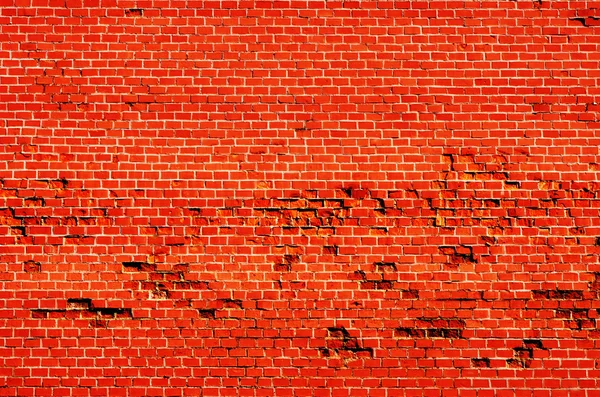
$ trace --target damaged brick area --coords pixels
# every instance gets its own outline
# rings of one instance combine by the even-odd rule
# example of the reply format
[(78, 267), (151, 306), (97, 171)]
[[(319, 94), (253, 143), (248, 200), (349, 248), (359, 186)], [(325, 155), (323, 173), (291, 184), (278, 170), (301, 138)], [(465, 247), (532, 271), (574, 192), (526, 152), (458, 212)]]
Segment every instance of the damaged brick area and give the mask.
[(123, 272), (140, 272), (144, 275), (144, 280), (133, 280), (125, 282), (125, 286), (132, 290), (143, 290), (156, 292), (162, 290), (167, 298), (169, 295), (169, 291), (196, 290), (205, 290), (209, 289), (209, 283), (206, 281), (193, 280), (186, 278), (189, 274), (189, 264), (183, 263), (173, 265), (163, 266), (159, 269), (157, 264), (153, 263), (132, 261), (130, 262), (123, 262)]
[(439, 318), (419, 318), (415, 320), (415, 326), (411, 327), (402, 327), (396, 328), (395, 332), (396, 338), (427, 339), (434, 338), (457, 339), (464, 339), (463, 332), (466, 327), (466, 323), (463, 319), (457, 318), (447, 318), (441, 317)]
[(352, 337), (347, 329), (343, 327), (331, 327), (327, 329), (326, 347), (321, 349), (321, 356), (328, 358), (340, 358), (346, 363), (353, 360), (364, 358), (373, 358), (373, 349), (369, 347), (362, 347), (357, 337)]
[[(206, 291), (210, 290), (209, 282), (199, 280), (194, 276), (190, 274), (188, 263), (181, 263), (170, 265), (153, 263), (141, 261), (127, 261), (122, 263), (122, 268), (124, 273), (132, 274), (133, 279), (123, 282), (124, 287), (134, 292), (143, 291), (148, 294), (147, 297), (152, 300), (166, 301), (170, 301), (175, 308), (187, 308), (191, 307), (192, 303), (191, 299), (185, 297), (186, 291)], [(201, 314), (201, 317), (206, 317)]]
[(485, 357), (483, 358), (472, 358), (471, 361), (471, 366), (477, 368), (490, 368), (491, 366), (491, 362), (489, 358)]
[(133, 319), (132, 308), (101, 307), (94, 305), (91, 299), (83, 298), (67, 299), (66, 309), (31, 309), (31, 317), (34, 319), (66, 319), (75, 320), (82, 319), (88, 321), (90, 327), (94, 328), (99, 327), (107, 327), (111, 320)]
[(557, 319), (564, 319), (565, 327), (576, 330), (581, 330), (588, 329), (586, 330), (596, 331), (598, 326), (597, 322), (598, 314), (597, 309), (574, 308), (555, 309), (555, 315)]
[(537, 339), (524, 339), (522, 345), (513, 348), (513, 356), (515, 357), (506, 360), (507, 366), (511, 368), (524, 369), (530, 368), (534, 362), (534, 359), (546, 357), (548, 352), (544, 346), (542, 341)]
[(477, 262), (473, 254), (473, 248), (466, 246), (451, 247), (443, 246), (439, 248), (440, 254), (444, 255), (448, 257), (446, 265), (451, 268), (455, 269), (459, 268), (461, 264), (472, 264)]
[[(373, 263), (369, 272), (368, 273), (362, 270), (358, 270), (349, 275), (349, 279), (359, 281), (361, 289), (372, 290), (389, 290), (394, 289), (395, 281), (397, 278), (396, 272), (397, 272), (396, 264), (392, 262), (377, 262)], [(416, 298), (418, 295), (418, 291), (412, 291)]]

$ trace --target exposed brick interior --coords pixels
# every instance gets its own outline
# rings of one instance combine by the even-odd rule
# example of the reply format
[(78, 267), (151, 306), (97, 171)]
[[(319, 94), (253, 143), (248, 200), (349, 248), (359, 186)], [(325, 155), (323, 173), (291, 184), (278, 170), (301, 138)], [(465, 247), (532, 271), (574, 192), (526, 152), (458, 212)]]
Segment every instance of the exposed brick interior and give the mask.
[(193, 396), (594, 397), (600, 395), (600, 3), (589, 1), (240, 1), (0, 0), (0, 396)]

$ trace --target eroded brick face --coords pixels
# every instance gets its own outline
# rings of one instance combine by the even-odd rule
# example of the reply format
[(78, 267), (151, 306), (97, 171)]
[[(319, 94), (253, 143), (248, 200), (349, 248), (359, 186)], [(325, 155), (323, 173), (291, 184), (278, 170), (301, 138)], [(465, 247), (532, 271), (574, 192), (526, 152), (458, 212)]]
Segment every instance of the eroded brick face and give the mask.
[(0, 396), (477, 396), (594, 397), (600, 389), (600, 262), (600, 104), (600, 6), (590, 1), (527, 0), (490, 2), (382, 1), (22, 1), (0, 0)]

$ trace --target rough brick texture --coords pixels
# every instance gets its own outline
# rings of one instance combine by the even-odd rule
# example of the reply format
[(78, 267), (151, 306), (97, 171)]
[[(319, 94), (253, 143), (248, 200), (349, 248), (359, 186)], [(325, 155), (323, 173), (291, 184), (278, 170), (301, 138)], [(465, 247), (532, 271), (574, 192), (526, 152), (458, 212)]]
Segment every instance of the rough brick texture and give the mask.
[(589, 1), (238, 1), (0, 0), (0, 396), (260, 396), (595, 397), (600, 391), (600, 47), (600, 3)]

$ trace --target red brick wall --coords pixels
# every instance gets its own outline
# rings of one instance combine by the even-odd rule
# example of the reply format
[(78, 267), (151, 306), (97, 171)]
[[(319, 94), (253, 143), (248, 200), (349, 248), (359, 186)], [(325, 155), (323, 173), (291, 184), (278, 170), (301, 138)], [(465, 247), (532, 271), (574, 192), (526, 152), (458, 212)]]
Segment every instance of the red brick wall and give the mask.
[(589, 1), (226, 1), (0, 0), (0, 396), (575, 396), (599, 396), (600, 186), (600, 87), (600, 4)]

